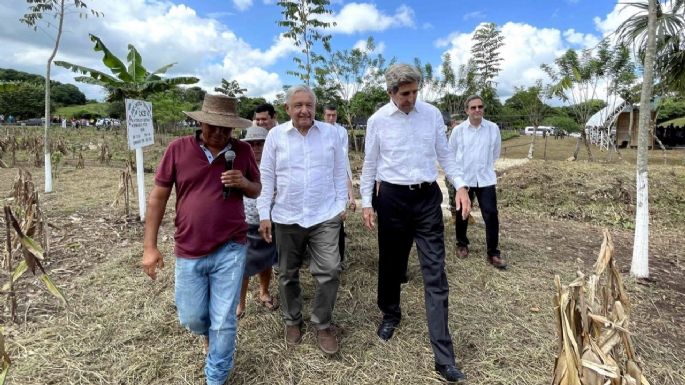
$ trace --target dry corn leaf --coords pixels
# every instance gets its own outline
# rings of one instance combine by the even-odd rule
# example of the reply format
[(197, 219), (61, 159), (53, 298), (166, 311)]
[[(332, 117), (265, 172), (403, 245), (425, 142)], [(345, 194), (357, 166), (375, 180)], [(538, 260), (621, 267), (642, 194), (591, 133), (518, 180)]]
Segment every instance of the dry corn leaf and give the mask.
[(68, 304), (66, 299), (61, 292), (54, 284), (47, 274), (42, 274), (40, 278), (44, 283), (45, 284), (48, 291), (54, 296), (62, 301), (65, 306), (69, 305)]
[(587, 364), (592, 363), (597, 365), (601, 365), (601, 363), (598, 355), (588, 348), (583, 354), (581, 361), (583, 365), (581, 372), (581, 376), (583, 385), (602, 385), (604, 377), (602, 373), (595, 370)]

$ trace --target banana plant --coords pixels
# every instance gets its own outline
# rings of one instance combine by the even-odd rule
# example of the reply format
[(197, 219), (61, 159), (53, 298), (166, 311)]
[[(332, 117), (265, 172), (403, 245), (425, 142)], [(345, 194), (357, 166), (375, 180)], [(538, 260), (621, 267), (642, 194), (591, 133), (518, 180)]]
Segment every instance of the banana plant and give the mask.
[(111, 71), (111, 75), (94, 69), (63, 61), (56, 61), (54, 64), (85, 76), (77, 76), (75, 80), (84, 83), (102, 86), (109, 91), (108, 101), (120, 101), (124, 98), (143, 99), (154, 93), (168, 90), (183, 84), (195, 84), (200, 80), (195, 77), (181, 77), (165, 78), (161, 76), (176, 63), (167, 64), (151, 72), (144, 67), (141, 55), (132, 44), (128, 44), (127, 64), (113, 54), (97, 36), (90, 34), (90, 38), (94, 45), (94, 51), (103, 53), (102, 63)]

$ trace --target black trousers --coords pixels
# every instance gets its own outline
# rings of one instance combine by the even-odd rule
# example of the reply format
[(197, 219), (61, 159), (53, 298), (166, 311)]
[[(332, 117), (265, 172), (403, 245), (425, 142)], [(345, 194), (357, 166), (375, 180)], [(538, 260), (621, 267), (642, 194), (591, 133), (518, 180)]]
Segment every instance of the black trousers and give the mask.
[[(500, 251), (498, 248), (499, 228), (499, 224), (495, 185), (483, 187), (469, 187), (469, 198), (473, 201), (474, 197), (477, 199), (483, 218), (485, 225), (487, 253), (488, 256), (500, 256)], [(469, 246), (469, 241), (467, 237), (468, 220), (462, 219), (461, 210), (457, 211), (455, 225), (457, 246)]]
[(382, 182), (375, 201), (378, 218), (379, 258), (378, 291), (378, 305), (383, 314), (383, 320), (399, 323), (401, 316), (400, 301), (401, 283), (405, 275), (412, 242), (416, 244), (424, 282), (425, 307), (430, 339), (436, 363), (453, 365), (455, 360), (452, 341), (448, 326), (448, 300), (449, 290), (444, 265), (445, 254), (443, 217), (440, 205), (442, 201), (442, 194), (436, 182), (411, 190), (407, 187)]

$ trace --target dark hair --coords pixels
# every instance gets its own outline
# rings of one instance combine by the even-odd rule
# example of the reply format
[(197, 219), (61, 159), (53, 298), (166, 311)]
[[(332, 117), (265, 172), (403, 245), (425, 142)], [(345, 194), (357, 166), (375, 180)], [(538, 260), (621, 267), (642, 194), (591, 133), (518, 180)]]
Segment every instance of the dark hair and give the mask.
[(328, 110), (329, 111), (337, 111), (337, 107), (336, 106), (332, 104), (327, 104), (329, 105), (325, 105), (324, 110), (324, 111)]
[(265, 103), (259, 105), (255, 107), (255, 113), (268, 112), (269, 116), (274, 119), (276, 113), (275, 109), (273, 105), (269, 103)]

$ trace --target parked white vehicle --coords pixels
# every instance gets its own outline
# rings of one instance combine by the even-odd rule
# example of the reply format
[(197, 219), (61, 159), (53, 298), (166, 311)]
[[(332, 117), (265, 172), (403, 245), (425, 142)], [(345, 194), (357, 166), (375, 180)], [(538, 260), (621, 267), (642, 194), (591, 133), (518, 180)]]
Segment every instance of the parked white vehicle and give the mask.
[(544, 134), (549, 135), (553, 133), (554, 127), (550, 126), (538, 126), (536, 130), (536, 128), (532, 126), (525, 127), (524, 134), (525, 135), (534, 135), (543, 136)]
[(109, 118), (102, 118), (97, 120), (95, 124), (96, 128), (102, 128), (119, 127), (121, 126), (121, 122), (117, 119)]

